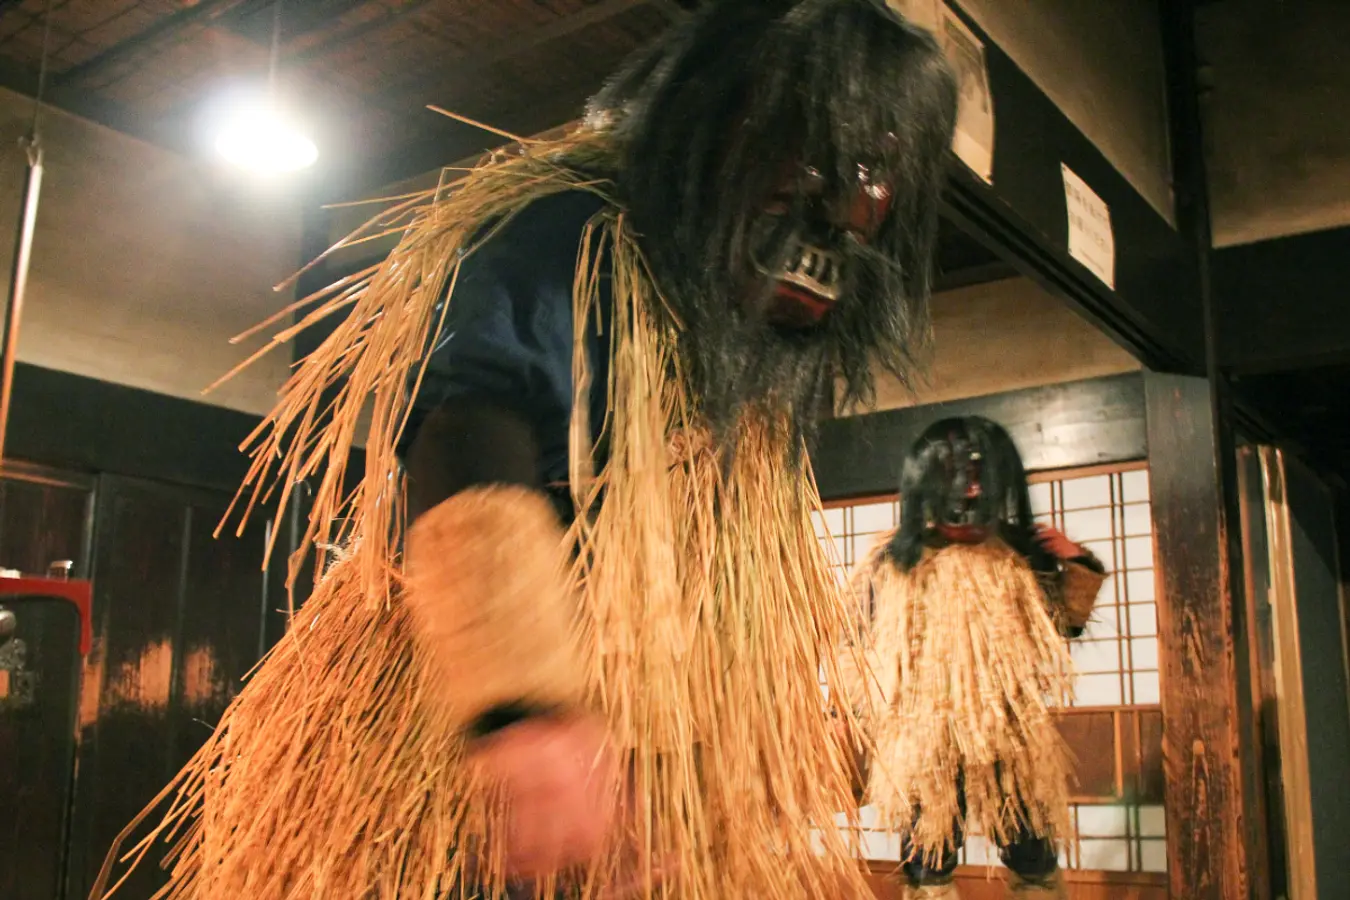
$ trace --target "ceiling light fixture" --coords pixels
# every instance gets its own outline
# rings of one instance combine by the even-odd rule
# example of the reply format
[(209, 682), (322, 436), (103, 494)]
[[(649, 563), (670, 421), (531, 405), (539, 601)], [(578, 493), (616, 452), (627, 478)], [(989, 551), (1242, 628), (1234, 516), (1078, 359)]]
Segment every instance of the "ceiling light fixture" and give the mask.
[(238, 167), (266, 174), (277, 174), (298, 171), (314, 164), (319, 154), (315, 144), (299, 130), (287, 123), (285, 117), (274, 104), (265, 99), (253, 103), (241, 104), (226, 120), (215, 142), (215, 149), (225, 160)]
[(223, 118), (214, 145), (216, 152), (230, 164), (261, 174), (281, 174), (297, 171), (313, 165), (318, 157), (318, 147), (296, 126), (289, 123), (283, 109), (277, 101), (276, 76), (280, 45), (283, 0), (274, 2), (274, 17), (266, 95), (234, 104)]

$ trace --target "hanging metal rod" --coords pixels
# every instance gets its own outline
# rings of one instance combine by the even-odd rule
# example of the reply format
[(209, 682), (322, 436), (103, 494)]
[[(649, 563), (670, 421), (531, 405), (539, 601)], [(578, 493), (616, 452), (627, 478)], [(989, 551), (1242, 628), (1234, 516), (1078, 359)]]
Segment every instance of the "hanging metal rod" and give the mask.
[(23, 308), (31, 263), (33, 241), (36, 225), (43, 172), (44, 149), (40, 132), (42, 105), (48, 73), (53, 0), (47, 0), (38, 84), (30, 127), (21, 144), (27, 158), (24, 197), (15, 243), (0, 353), (0, 465), (4, 463), (8, 427)]
[(3, 341), (0, 345), (0, 461), (4, 461), (21, 322), (30, 266), (33, 240), (36, 224), (43, 171), (43, 148), (38, 140), (25, 139), (28, 161), (22, 210), (13, 258), (9, 292), (4, 324)]

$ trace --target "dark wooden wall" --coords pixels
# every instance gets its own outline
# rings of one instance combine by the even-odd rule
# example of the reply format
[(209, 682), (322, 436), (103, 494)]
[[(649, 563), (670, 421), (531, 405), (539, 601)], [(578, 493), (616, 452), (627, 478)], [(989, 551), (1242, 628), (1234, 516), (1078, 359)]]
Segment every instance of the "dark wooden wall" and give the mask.
[(1213, 257), (1215, 289), (1223, 311), (1219, 347), (1222, 366), (1245, 374), (1350, 362), (1350, 319), (1342, 314), (1346, 290), (1346, 261), (1350, 254), (1350, 227), (1275, 239), (1218, 250)]
[(899, 487), (899, 468), (905, 452), (922, 431), (934, 422), (950, 416), (980, 415), (1001, 423), (1015, 440), (1028, 470), (1071, 468), (1138, 460), (1147, 457), (1143, 380), (1140, 372), (1111, 376), (829, 420), (822, 424), (819, 445), (811, 457), (823, 499), (834, 500), (894, 493)]
[[(48, 900), (59, 896), (64, 863), (75, 748), (74, 733), (81, 663), (79, 655), (80, 621), (75, 607), (60, 599), (22, 597), (0, 600), (19, 620), (13, 640), (0, 646), (6, 689), (0, 692), (0, 897), (17, 900)], [(20, 480), (0, 479), (0, 559), (4, 566), (42, 573), (53, 560), (74, 560), (81, 576), (87, 563), (93, 492), (92, 478)]]
[[(214, 540), (213, 532), (229, 504), (229, 494), (109, 474), (99, 479), (93, 553), (95, 649), (85, 666), (79, 726), (78, 770), (72, 814), (69, 897), (85, 896), (112, 840), (200, 746), (273, 635), (268, 634), (269, 612), (285, 604), (274, 572), (261, 570), (268, 527), (264, 520), (253, 520), (240, 538), (228, 533)], [(159, 878), (154, 866), (138, 871), (133, 893), (144, 897)]]
[[(45, 627), (36, 613), (20, 609), (20, 631), (28, 635), (41, 678), (32, 708), (0, 711), (0, 748), (20, 748), (18, 759), (30, 759), (21, 778), (0, 777), (0, 895), (9, 900), (84, 898), (114, 836), (162, 787), (203, 741), (249, 670), (284, 627), (284, 558), (291, 542), (285, 533), (270, 566), (263, 568), (270, 511), (254, 518), (239, 537), (230, 528), (217, 539), (213, 536), (244, 470), (237, 445), (258, 422), (255, 417), (56, 372), (20, 367), (11, 428), (11, 454), (45, 468), (11, 468), (0, 481), (0, 565), (41, 573), (54, 559), (73, 559), (76, 576), (93, 578), (93, 651), (76, 670), (71, 628)], [(149, 896), (160, 875), (148, 866), (128, 888), (133, 896)]]
[[(1176, 230), (1144, 200), (1085, 135), (972, 19), (965, 19), (985, 45), (995, 116), (993, 185), (986, 185), (958, 164), (953, 166), (945, 210), (947, 217), (1027, 275), (1058, 294), (1144, 362), (1154, 368), (1201, 371), (1205, 359), (1200, 301), (1189, 285), (1184, 243)], [(1061, 165), (1079, 174), (1110, 208), (1116, 251), (1116, 288), (1110, 290), (1067, 254), (1068, 223)]]

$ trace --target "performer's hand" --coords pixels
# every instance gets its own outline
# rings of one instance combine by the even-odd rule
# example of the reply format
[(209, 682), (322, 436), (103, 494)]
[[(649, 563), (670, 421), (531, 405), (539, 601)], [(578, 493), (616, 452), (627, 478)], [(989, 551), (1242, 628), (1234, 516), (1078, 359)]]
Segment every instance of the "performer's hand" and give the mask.
[(475, 743), (469, 758), (481, 774), (504, 793), (508, 808), (507, 820), (501, 834), (489, 837), (500, 842), (508, 878), (526, 880), (539, 878), (592, 861), (609, 837), (615, 823), (618, 771), (602, 725), (589, 718), (578, 717), (566, 718), (541, 718), (519, 722)]
[(1082, 547), (1069, 539), (1061, 532), (1049, 526), (1039, 524), (1036, 528), (1036, 539), (1046, 551), (1061, 560), (1069, 560), (1084, 554)]

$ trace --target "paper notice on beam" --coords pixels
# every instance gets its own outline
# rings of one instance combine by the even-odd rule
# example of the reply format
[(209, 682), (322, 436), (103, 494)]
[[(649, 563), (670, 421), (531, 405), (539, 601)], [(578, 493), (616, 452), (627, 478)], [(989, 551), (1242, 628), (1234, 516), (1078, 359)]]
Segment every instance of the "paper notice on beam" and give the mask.
[(994, 114), (984, 44), (942, 0), (888, 0), (889, 4), (914, 25), (928, 30), (934, 34), (958, 77), (960, 90), (957, 122), (952, 149), (965, 165), (986, 182), (991, 184), (994, 143)]
[(1068, 247), (1070, 255), (1087, 268), (1114, 291), (1115, 257), (1113, 232), (1108, 205), (1075, 173), (1062, 163), (1068, 222)]
[(953, 145), (956, 154), (977, 176), (991, 184), (994, 143), (994, 112), (984, 45), (945, 3), (941, 5), (941, 28), (938, 34), (939, 42), (958, 75), (960, 91), (957, 125)]

